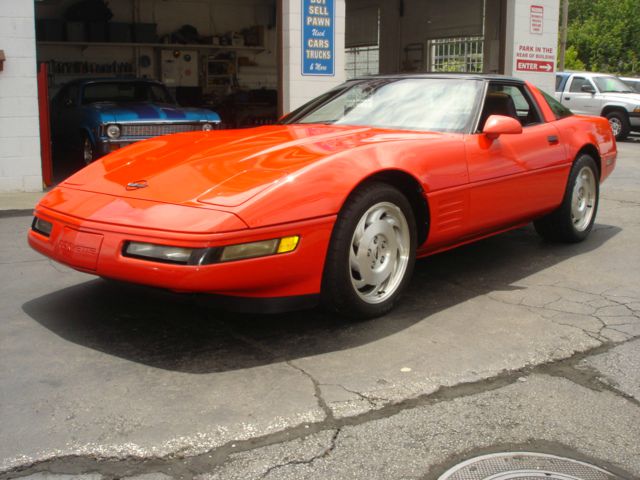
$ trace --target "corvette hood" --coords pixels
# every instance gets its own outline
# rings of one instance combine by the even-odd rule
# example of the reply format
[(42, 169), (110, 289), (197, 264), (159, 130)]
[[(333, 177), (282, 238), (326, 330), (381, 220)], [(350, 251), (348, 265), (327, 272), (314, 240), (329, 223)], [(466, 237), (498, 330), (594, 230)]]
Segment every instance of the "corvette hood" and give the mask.
[(64, 182), (64, 186), (81, 190), (166, 203), (203, 206), (212, 205), (231, 208), (240, 205), (276, 183), (286, 181), (306, 167), (327, 157), (375, 143), (400, 140), (405, 136), (414, 138), (418, 135), (427, 140), (429, 136), (442, 136), (436, 133), (430, 134), (398, 133), (365, 127), (318, 125), (262, 126), (252, 129), (199, 132), (160, 137), (137, 143), (107, 156), (82, 170)]
[(182, 122), (212, 120), (217, 120), (220, 118), (215, 113), (207, 110), (192, 108), (182, 108), (177, 106), (156, 104), (146, 102), (132, 103), (109, 103), (99, 103), (91, 105), (91, 108), (98, 111), (105, 122), (127, 123), (136, 122)]

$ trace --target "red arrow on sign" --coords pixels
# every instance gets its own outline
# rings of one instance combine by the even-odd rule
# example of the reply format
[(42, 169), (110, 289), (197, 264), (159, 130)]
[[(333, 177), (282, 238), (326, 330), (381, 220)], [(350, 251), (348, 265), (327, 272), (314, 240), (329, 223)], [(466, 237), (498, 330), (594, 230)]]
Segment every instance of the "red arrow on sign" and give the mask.
[(518, 59), (516, 65), (516, 71), (543, 72), (550, 72), (554, 71), (554, 66), (553, 62), (546, 61), (530, 60), (526, 60)]

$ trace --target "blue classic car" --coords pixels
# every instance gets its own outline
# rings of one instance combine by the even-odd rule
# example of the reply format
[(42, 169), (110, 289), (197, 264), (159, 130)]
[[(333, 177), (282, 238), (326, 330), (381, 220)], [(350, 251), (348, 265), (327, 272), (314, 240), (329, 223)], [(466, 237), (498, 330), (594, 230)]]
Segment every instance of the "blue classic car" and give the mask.
[(161, 135), (198, 130), (211, 130), (220, 120), (219, 114), (203, 109), (180, 107), (163, 84), (152, 80), (128, 79), (111, 79), (76, 80), (65, 84), (53, 99), (51, 105), (51, 126), (54, 148), (61, 150), (74, 150), (82, 153), (82, 158), (86, 164), (112, 151), (140, 140)]

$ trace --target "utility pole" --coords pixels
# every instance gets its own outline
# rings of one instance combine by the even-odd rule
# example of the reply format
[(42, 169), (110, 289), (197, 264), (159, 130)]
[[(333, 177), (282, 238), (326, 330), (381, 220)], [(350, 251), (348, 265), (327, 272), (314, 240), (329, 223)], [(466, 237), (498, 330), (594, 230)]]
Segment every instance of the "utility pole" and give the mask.
[(565, 67), (565, 56), (567, 41), (568, 17), (569, 4), (569, 0), (562, 0), (562, 20), (560, 30), (561, 39), (560, 42), (560, 47), (558, 61), (558, 71), (564, 71)]

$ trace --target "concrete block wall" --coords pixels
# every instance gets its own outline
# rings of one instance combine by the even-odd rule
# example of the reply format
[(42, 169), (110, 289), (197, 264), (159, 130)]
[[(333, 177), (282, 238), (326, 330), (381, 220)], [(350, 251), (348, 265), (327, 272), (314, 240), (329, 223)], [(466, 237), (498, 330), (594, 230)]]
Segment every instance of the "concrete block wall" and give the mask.
[(335, 0), (335, 23), (334, 27), (335, 37), (334, 53), (335, 55), (334, 76), (302, 76), (302, 0), (283, 0), (283, 10), (282, 14), (283, 30), (283, 113), (288, 113), (312, 99), (345, 81), (345, 21), (346, 9), (345, 0)]
[(35, 41), (34, 6), (33, 1), (0, 0), (0, 48), (5, 54), (4, 70), (0, 74), (0, 192), (17, 192), (22, 191), (33, 192), (42, 191), (42, 184), (37, 92), (36, 50)]

